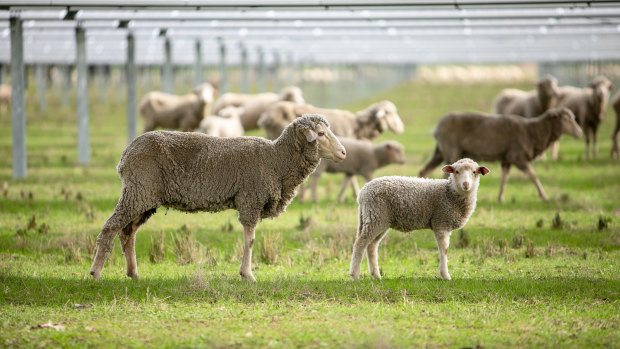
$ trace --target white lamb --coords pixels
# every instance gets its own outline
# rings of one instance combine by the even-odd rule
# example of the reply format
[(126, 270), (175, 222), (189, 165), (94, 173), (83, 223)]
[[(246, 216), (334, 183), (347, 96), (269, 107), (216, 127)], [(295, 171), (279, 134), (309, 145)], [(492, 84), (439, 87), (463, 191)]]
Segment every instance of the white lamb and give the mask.
[(243, 135), (244, 129), (239, 116), (243, 113), (244, 108), (240, 107), (229, 106), (219, 111), (218, 115), (211, 115), (202, 120), (199, 126), (199, 131), (211, 136), (222, 137), (239, 137)]
[(362, 189), (358, 197), (359, 209), (359, 220), (356, 240), (353, 247), (353, 253), (349, 272), (352, 279), (356, 281), (359, 277), (363, 254), (366, 249), (370, 274), (374, 277), (380, 279), (378, 260), (378, 246), (390, 228), (405, 232), (422, 229), (430, 229), (434, 232), (440, 255), (438, 272), (443, 279), (451, 280), (447, 265), (447, 252), (451, 232), (464, 226), (475, 209), (480, 176), (489, 173), (488, 169), (468, 158), (464, 158), (452, 164), (443, 167), (443, 172), (449, 175), (448, 179), (431, 179), (396, 176), (381, 177), (368, 182)]

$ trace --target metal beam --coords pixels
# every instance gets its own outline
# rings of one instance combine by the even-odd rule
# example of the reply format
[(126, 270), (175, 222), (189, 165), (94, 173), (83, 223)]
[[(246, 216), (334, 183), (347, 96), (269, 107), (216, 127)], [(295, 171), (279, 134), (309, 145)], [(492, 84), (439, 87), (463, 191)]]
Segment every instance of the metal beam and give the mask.
[(248, 64), (248, 58), (247, 47), (242, 42), (239, 44), (241, 59), (240, 67), (241, 69), (241, 77), (242, 93), (249, 94), (249, 87)]
[(227, 74), (226, 51), (226, 46), (223, 40), (219, 40), (220, 63), (220, 75), (219, 90), (222, 95), (228, 91), (228, 78)]
[(45, 112), (46, 108), (46, 98), (47, 86), (45, 74), (45, 66), (42, 64), (37, 64), (35, 67), (35, 74), (37, 93), (38, 94), (39, 110), (41, 112)]
[(77, 121), (78, 155), (78, 162), (83, 165), (89, 164), (90, 160), (89, 127), (88, 92), (88, 76), (86, 60), (86, 51), (85, 32), (84, 28), (79, 27), (75, 29), (76, 45), (77, 77)]
[(12, 115), (11, 122), (12, 132), (12, 154), (13, 178), (17, 179), (26, 177), (27, 172), (26, 133), (25, 96), (25, 80), (23, 42), (23, 32), (22, 21), (19, 17), (19, 12), (13, 13), (10, 19), (11, 51), (11, 84), (12, 92), (11, 109)]
[(259, 46), (257, 49), (258, 60), (256, 70), (257, 70), (258, 92), (266, 92), (266, 86), (265, 61), (264, 52), (263, 48)]
[(127, 94), (127, 128), (128, 144), (137, 136), (137, 103), (136, 80), (135, 50), (135, 39), (131, 31), (127, 36), (127, 53), (126, 72)]
[(170, 94), (174, 93), (174, 82), (172, 62), (172, 56), (171, 41), (169, 37), (165, 35), (164, 46), (164, 52), (163, 75), (163, 91)]
[(202, 50), (201, 39), (196, 39), (195, 46), (195, 64), (194, 71), (195, 75), (194, 80), (194, 85), (197, 86), (203, 83), (204, 79), (203, 67)]
[(274, 51), (273, 54), (273, 91), (277, 93), (280, 89), (279, 75), (280, 65), (280, 55), (278, 51)]

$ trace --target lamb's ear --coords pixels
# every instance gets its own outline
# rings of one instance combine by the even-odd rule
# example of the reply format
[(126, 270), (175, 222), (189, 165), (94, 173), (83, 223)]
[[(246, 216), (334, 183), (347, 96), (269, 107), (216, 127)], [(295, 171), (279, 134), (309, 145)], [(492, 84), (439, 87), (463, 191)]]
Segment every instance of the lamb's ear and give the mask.
[(392, 149), (392, 145), (390, 143), (386, 143), (385, 148), (389, 150), (390, 149)]
[(304, 130), (303, 131), (303, 132), (308, 142), (311, 142), (315, 140), (318, 136), (316, 132), (309, 128), (308, 128)]
[(376, 115), (375, 113), (376, 118), (380, 119), (384, 117), (385, 117), (386, 113), (385, 109), (379, 109), (376, 113)]
[(490, 171), (489, 169), (483, 166), (479, 166), (481, 167), (478, 167), (477, 172), (478, 174), (482, 174), (483, 176), (489, 173)]
[(454, 167), (451, 165), (445, 165), (442, 169), (443, 172), (446, 173), (454, 173), (455, 171)]

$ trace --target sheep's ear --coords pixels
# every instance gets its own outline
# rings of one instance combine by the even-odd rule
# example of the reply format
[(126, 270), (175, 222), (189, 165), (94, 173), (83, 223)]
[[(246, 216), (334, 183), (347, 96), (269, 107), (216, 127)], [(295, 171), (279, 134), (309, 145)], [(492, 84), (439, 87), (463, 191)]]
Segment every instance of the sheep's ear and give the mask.
[(376, 113), (375, 116), (380, 119), (381, 118), (385, 117), (386, 113), (387, 112), (383, 109), (379, 109)]
[(303, 132), (308, 142), (311, 142), (315, 140), (318, 136), (316, 132), (309, 128), (308, 128), (304, 130), (303, 131)]
[(392, 149), (392, 145), (390, 143), (386, 143), (385, 148), (389, 150), (390, 149)]
[(455, 171), (454, 167), (451, 165), (445, 165), (442, 169), (443, 172), (446, 173), (454, 173)]
[(479, 166), (481, 167), (478, 167), (477, 172), (479, 174), (485, 175), (489, 173), (490, 171), (489, 169), (483, 166)]

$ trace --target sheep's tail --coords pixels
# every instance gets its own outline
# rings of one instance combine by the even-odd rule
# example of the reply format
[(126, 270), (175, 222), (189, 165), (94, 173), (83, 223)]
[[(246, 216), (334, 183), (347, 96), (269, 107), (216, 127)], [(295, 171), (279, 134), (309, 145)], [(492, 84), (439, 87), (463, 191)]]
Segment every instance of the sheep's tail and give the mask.
[(444, 161), (444, 158), (437, 144), (434, 150), (434, 151), (434, 152), (431, 158), (428, 162), (420, 172), (418, 177), (427, 177), (430, 172)]

